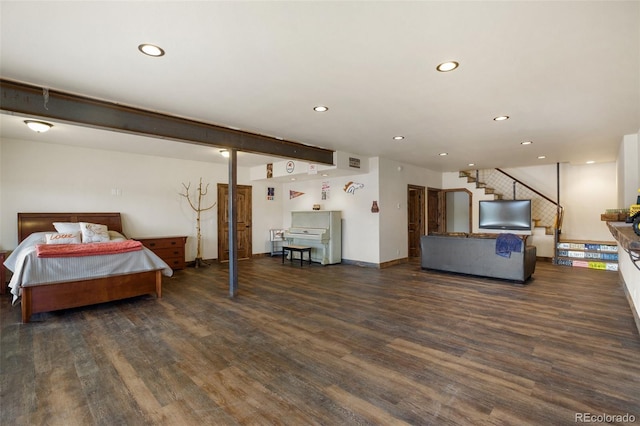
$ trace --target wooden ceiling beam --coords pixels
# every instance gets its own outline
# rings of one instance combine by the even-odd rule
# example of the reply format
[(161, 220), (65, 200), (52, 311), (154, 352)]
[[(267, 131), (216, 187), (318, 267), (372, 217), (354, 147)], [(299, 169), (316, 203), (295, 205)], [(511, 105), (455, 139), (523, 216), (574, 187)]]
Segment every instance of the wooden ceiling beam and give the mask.
[(0, 79), (0, 110), (84, 126), (134, 134), (174, 140), (181, 142), (233, 149), (246, 152), (290, 158), (323, 164), (333, 164), (333, 151), (317, 147), (211, 124), (95, 99), (4, 79)]

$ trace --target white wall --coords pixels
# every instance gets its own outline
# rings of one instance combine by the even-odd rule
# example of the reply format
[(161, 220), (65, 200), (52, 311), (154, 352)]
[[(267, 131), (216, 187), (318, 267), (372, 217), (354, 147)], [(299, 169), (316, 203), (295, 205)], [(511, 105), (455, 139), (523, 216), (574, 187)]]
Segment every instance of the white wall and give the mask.
[[(508, 174), (520, 180), (544, 195), (553, 200), (557, 200), (557, 181), (558, 170), (556, 164), (549, 165), (545, 165), (516, 168), (501, 168)], [(563, 180), (562, 169), (561, 170), (560, 180)], [(565, 194), (561, 193), (561, 198), (563, 198)]]
[[(342, 258), (347, 260), (374, 263), (379, 263), (378, 247), (379, 243), (379, 215), (371, 212), (372, 201), (379, 199), (377, 164), (377, 160), (372, 160), (369, 165), (371, 171), (365, 174), (333, 178), (329, 176), (316, 179), (295, 181), (283, 184), (282, 220), (284, 228), (289, 228), (291, 221), (291, 211), (311, 211), (314, 204), (320, 204), (322, 210), (332, 210), (341, 211), (342, 223)], [(350, 182), (362, 183), (365, 187), (355, 190), (352, 195), (344, 191), (345, 186)], [(328, 190), (328, 199), (322, 200), (323, 182)], [(290, 191), (305, 193), (295, 198), (289, 198)]]
[[(565, 208), (561, 239), (591, 240), (612, 242), (613, 240), (605, 222), (600, 221), (600, 215), (608, 209), (617, 208), (617, 188), (616, 163), (609, 163), (583, 164), (575, 165), (561, 162), (559, 170), (560, 178), (560, 204)], [(557, 184), (558, 170), (556, 165), (546, 165), (503, 170), (511, 175), (527, 184), (553, 200), (557, 200)]]
[[(391, 160), (380, 158), (380, 197), (382, 201), (380, 208), (380, 221), (381, 225), (380, 236), (380, 263), (387, 262), (398, 259), (404, 259), (408, 257), (408, 213), (407, 209), (408, 193), (408, 185), (422, 186), (426, 188), (441, 186), (441, 173)], [(425, 212), (426, 208), (426, 193), (425, 195)]]
[(629, 296), (632, 300), (636, 311), (635, 315), (640, 318), (640, 271), (632, 262), (628, 253), (618, 244), (618, 252), (619, 258), (618, 262), (619, 266), (619, 274), (623, 277)]
[(616, 163), (597, 163), (589, 165), (577, 165), (561, 164), (560, 203), (565, 209), (563, 226), (561, 238), (566, 240), (575, 239), (581, 240), (614, 241), (606, 223), (600, 220), (600, 215), (608, 209), (615, 208), (617, 202)]
[[(323, 210), (341, 210), (343, 220), (343, 236), (342, 257), (347, 260), (368, 263), (375, 265), (399, 259), (405, 259), (408, 255), (407, 202), (408, 184), (428, 187), (439, 187), (441, 182), (441, 173), (381, 158), (369, 158), (369, 172), (365, 174), (336, 178), (327, 177), (311, 180), (290, 182), (282, 186), (285, 199), (283, 206), (283, 218), (284, 228), (290, 225), (290, 212), (298, 210), (311, 210), (314, 204), (320, 204)], [(351, 195), (344, 193), (344, 186), (351, 181), (365, 184)], [(327, 182), (330, 187), (330, 196), (328, 200), (321, 200), (322, 182)], [(290, 200), (286, 200), (290, 190), (302, 192), (305, 194)], [(379, 213), (371, 213), (372, 201), (378, 201)]]
[[(216, 184), (227, 182), (228, 173), (226, 165), (133, 154), (28, 141), (4, 139), (2, 143), (1, 172), (2, 192), (0, 214), (0, 248), (12, 251), (17, 244), (16, 212), (114, 211), (122, 213), (124, 230), (129, 236), (140, 237), (171, 235), (188, 235), (186, 259), (193, 260), (196, 252), (195, 229), (195, 215), (184, 198), (179, 195), (183, 190), (182, 183), (191, 183), (192, 192), (201, 177), (210, 187), (202, 205), (217, 201)], [(248, 168), (238, 167), (238, 182), (253, 187), (253, 254), (270, 252), (268, 229), (289, 227), (291, 210), (311, 210), (314, 203), (326, 210), (339, 210), (343, 212), (343, 258), (373, 264), (408, 257), (407, 222), (407, 184), (439, 187), (441, 173), (376, 158), (369, 160), (369, 173), (345, 177), (326, 178), (282, 184), (267, 180), (250, 181)], [(203, 258), (217, 258), (217, 214), (215, 208), (202, 214)], [(344, 192), (344, 186), (351, 181), (363, 183), (364, 187), (351, 195)], [(329, 199), (322, 200), (322, 182), (329, 184)], [(267, 200), (267, 187), (275, 187), (275, 200)], [(304, 192), (304, 196), (289, 199), (289, 190)], [(373, 200), (378, 201), (381, 213), (371, 213)], [(115, 189), (121, 195), (111, 195)]]
[[(141, 237), (172, 235), (187, 235), (186, 259), (194, 260), (196, 251), (195, 213), (189, 206), (187, 200), (179, 195), (184, 190), (182, 183), (191, 183), (191, 194), (202, 176), (204, 184), (209, 184), (209, 192), (203, 200), (203, 208), (217, 201), (217, 183), (228, 183), (228, 171), (226, 165), (82, 148), (31, 141), (3, 139), (1, 147), (2, 152), (0, 177), (2, 184), (0, 219), (0, 247), (8, 251), (17, 246), (16, 212), (122, 212), (123, 227), (128, 236)], [(268, 228), (281, 227), (282, 203), (266, 200), (266, 182), (249, 182), (248, 168), (238, 167), (238, 182), (253, 186), (253, 253), (269, 252)], [(203, 258), (217, 258), (217, 213), (215, 208), (202, 213)], [(111, 195), (114, 189), (120, 191), (120, 195)]]
[(464, 188), (470, 191), (471, 195), (471, 206), (472, 204), (471, 219), (472, 233), (477, 233), (481, 232), (478, 225), (479, 225), (478, 205), (480, 200), (490, 200), (494, 199), (493, 195), (485, 193), (484, 189), (475, 187), (475, 183), (468, 183), (466, 178), (460, 178), (459, 173), (457, 172), (447, 172), (442, 174), (442, 180), (441, 185), (436, 187), (440, 189), (457, 189)]
[(446, 193), (446, 214), (447, 232), (462, 232), (469, 233), (470, 231), (469, 227), (470, 217), (469, 207), (470, 203), (470, 195), (464, 191), (451, 191)]
[[(0, 173), (0, 248), (7, 250), (15, 248), (17, 242), (16, 213), (20, 211), (118, 211), (122, 213), (125, 231), (131, 236), (188, 235), (187, 260), (195, 258), (195, 214), (180, 195), (183, 182), (196, 186), (200, 177), (211, 186), (205, 202), (216, 201), (216, 183), (227, 183), (227, 165), (47, 144), (33, 141), (1, 140), (0, 147), (2, 169)], [(248, 168), (238, 167), (238, 183), (253, 186), (253, 254), (270, 252), (269, 228), (288, 228), (292, 210), (311, 210), (314, 204), (321, 204), (323, 210), (339, 210), (343, 212), (343, 259), (377, 264), (408, 257), (407, 216), (407, 188), (409, 184), (437, 188), (469, 188), (473, 194), (473, 205), (490, 197), (468, 185), (454, 173), (441, 173), (380, 158), (371, 158), (368, 173), (340, 178), (325, 178), (281, 184), (266, 180), (250, 181)], [(561, 202), (566, 208), (563, 238), (611, 241), (611, 236), (599, 214), (617, 205), (616, 166), (613, 162), (581, 166), (561, 165)], [(509, 169), (509, 173), (533, 185), (555, 200), (555, 165), (515, 169)], [(215, 210), (202, 213), (203, 257), (217, 258), (217, 216)], [(343, 187), (350, 181), (366, 184), (352, 195), (345, 193)], [(329, 200), (322, 199), (322, 182), (327, 182), (330, 188)], [(267, 200), (267, 186), (275, 187), (275, 201)], [(472, 213), (473, 232), (477, 232), (477, 207)], [(289, 190), (304, 192), (304, 196), (289, 199)], [(381, 212), (371, 213), (371, 203), (377, 200)], [(112, 189), (120, 189), (121, 196), (111, 195)]]
[[(637, 190), (640, 189), (640, 142), (639, 134), (633, 135), (625, 135), (621, 143), (617, 164), (618, 188), (618, 208), (627, 208), (632, 204), (636, 203), (638, 194)], [(619, 262), (619, 272), (623, 279), (630, 297), (634, 304), (636, 317), (640, 317), (640, 271), (631, 261), (629, 253), (625, 252), (618, 244)]]
[[(617, 206), (616, 196), (617, 190), (616, 163), (610, 163), (582, 164), (577, 165), (565, 163), (561, 163), (559, 168), (560, 188), (560, 204), (565, 208), (561, 239), (593, 240), (598, 241), (614, 241), (605, 223), (600, 220), (600, 214)], [(537, 190), (552, 200), (557, 200), (558, 167), (554, 164), (519, 168), (504, 169), (506, 172)]]
[(639, 193), (637, 192), (640, 188), (640, 143), (638, 134), (625, 135), (620, 145), (617, 164), (618, 194), (617, 204), (615, 208), (629, 208), (629, 206), (636, 203)]

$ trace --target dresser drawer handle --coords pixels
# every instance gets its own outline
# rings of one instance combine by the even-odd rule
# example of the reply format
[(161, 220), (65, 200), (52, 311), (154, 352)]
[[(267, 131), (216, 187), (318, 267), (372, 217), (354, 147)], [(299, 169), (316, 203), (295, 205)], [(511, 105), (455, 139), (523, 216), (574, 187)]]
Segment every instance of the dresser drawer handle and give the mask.
[(148, 244), (150, 245), (148, 246), (152, 247), (156, 245), (156, 243), (152, 243), (154, 242)]

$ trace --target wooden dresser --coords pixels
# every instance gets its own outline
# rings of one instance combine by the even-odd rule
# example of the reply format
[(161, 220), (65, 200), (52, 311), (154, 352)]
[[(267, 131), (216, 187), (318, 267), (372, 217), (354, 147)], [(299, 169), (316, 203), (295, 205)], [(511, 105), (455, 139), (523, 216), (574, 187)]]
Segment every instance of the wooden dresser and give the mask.
[(169, 265), (173, 270), (184, 269), (186, 265), (185, 256), (185, 247), (187, 236), (164, 236), (161, 237), (133, 238), (138, 241), (140, 241), (143, 245), (151, 250)]

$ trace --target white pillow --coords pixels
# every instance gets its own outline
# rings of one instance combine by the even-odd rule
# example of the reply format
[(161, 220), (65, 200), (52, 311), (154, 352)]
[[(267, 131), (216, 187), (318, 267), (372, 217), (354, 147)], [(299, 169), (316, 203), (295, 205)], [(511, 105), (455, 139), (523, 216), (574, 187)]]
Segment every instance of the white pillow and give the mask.
[(46, 233), (46, 244), (77, 244), (81, 243), (81, 231), (65, 233)]
[(126, 241), (126, 237), (120, 233), (116, 231), (112, 230), (108, 230), (108, 233), (110, 237), (110, 241)]
[(82, 243), (101, 242), (106, 242), (110, 240), (108, 229), (106, 225), (96, 224), (83, 222), (79, 222), (82, 235)]
[(81, 231), (80, 227), (80, 223), (74, 222), (76, 223), (70, 222), (54, 222), (53, 224), (57, 232), (62, 233), (68, 233), (79, 232)]

